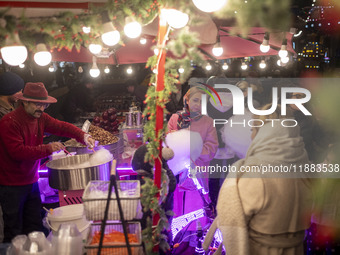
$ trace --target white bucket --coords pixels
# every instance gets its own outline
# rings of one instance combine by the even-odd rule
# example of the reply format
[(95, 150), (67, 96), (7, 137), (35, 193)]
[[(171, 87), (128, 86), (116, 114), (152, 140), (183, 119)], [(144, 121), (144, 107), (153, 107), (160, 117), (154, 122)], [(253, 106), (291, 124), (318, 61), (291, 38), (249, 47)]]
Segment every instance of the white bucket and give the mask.
[(47, 223), (52, 230), (53, 234), (56, 235), (58, 231), (59, 227), (62, 223), (75, 223), (77, 226), (78, 230), (82, 233), (83, 237), (83, 239), (86, 238), (87, 231), (86, 231), (89, 227), (90, 226), (90, 222), (86, 220), (86, 218), (84, 212), (84, 208), (83, 204), (76, 204), (72, 205), (64, 206), (53, 209), (53, 213), (48, 213), (47, 218)]

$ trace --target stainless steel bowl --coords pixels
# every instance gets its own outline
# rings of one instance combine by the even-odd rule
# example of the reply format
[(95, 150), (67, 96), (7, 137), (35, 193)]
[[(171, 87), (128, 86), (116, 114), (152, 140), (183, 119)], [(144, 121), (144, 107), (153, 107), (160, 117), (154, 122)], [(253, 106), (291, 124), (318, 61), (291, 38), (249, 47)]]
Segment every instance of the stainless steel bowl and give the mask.
[[(88, 154), (93, 152), (92, 150), (87, 147), (71, 146), (66, 146), (66, 150), (70, 152), (76, 152), (77, 155), (82, 154)], [(119, 140), (115, 143), (104, 145), (99, 145), (101, 146), (94, 147), (95, 152), (96, 151), (102, 148), (103, 148), (111, 152), (111, 151), (115, 150), (118, 146), (119, 142)]]
[(77, 165), (85, 162), (89, 160), (91, 154), (83, 154), (81, 155), (69, 156), (64, 158), (53, 160), (47, 163), (46, 167), (47, 166), (49, 174), (49, 184), (52, 188), (65, 191), (70, 190), (76, 190), (85, 189), (89, 181), (94, 180), (99, 180), (108, 181), (110, 177), (110, 173), (112, 162), (111, 160), (100, 165), (83, 168), (69, 169), (68, 167), (72, 165)]

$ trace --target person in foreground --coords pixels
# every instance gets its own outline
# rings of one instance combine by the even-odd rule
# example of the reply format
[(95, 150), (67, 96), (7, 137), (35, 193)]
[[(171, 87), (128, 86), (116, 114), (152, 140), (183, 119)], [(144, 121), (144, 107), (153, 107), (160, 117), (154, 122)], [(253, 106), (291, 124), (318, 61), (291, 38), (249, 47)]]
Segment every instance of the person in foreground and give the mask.
[[(304, 174), (275, 172), (274, 174), (266, 173), (241, 173), (242, 169), (258, 167), (262, 170), (264, 166), (284, 166), (309, 164), (308, 158), (298, 125), (294, 127), (283, 127), (278, 120), (272, 123), (271, 119), (281, 119), (279, 107), (273, 114), (265, 116), (257, 116), (253, 118), (262, 120), (264, 125), (258, 128), (253, 128), (252, 142), (244, 159), (237, 161), (234, 165), (238, 171), (232, 177), (231, 173), (222, 185), (217, 204), (217, 216), (210, 230), (204, 243), (204, 249), (208, 246), (217, 227), (221, 230), (223, 238), (223, 244), (228, 255), (240, 254), (245, 255), (249, 254), (254, 255), (296, 255), (304, 253), (303, 243), (305, 234), (305, 230), (309, 228), (313, 201), (311, 179), (307, 178)], [(269, 109), (271, 105), (266, 105), (263, 109)]]
[(44, 132), (67, 137), (73, 138), (80, 142), (89, 146), (93, 147), (95, 140), (80, 129), (71, 124), (54, 119), (44, 112), (48, 105), (57, 101), (55, 98), (49, 96), (43, 83), (27, 83), (24, 88), (23, 92), (16, 94), (16, 97), (21, 100), (21, 104), (17, 109), (6, 115), (1, 119), (0, 124), (0, 203), (3, 209), (4, 229), (4, 242), (10, 242), (16, 235), (23, 234), (28, 234), (33, 231), (42, 231), (43, 229), (41, 214), (41, 202), (38, 184), (40, 160), (50, 155), (54, 152), (65, 148), (60, 142), (53, 142), (49, 144), (43, 144), (43, 140)]

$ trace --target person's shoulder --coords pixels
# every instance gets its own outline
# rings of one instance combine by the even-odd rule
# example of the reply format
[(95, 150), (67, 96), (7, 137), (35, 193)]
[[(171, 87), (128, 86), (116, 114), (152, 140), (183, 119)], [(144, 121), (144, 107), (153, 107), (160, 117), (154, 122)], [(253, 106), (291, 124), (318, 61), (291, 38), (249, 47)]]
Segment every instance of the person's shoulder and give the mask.
[(213, 120), (211, 117), (210, 117), (206, 115), (202, 115), (201, 119), (199, 119), (205, 122), (209, 122), (210, 123), (211, 122), (212, 124)]

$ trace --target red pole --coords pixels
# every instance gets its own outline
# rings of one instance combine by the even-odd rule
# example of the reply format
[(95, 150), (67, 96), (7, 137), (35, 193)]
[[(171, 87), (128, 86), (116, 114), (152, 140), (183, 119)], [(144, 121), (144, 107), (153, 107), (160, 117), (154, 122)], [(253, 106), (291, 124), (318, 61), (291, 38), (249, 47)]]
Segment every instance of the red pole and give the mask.
[[(158, 66), (157, 64), (156, 87), (156, 92), (164, 90), (164, 81), (165, 67), (164, 69), (165, 63), (166, 51), (161, 47), (165, 45), (165, 37), (167, 28), (166, 26), (166, 22), (161, 12), (159, 16), (159, 21), (158, 40), (159, 52), (157, 60)], [(154, 183), (159, 190), (161, 187), (161, 176), (162, 164), (161, 160), (162, 156), (161, 151), (162, 145), (162, 141), (161, 137), (158, 137), (158, 132), (163, 128), (164, 116), (164, 112), (162, 107), (158, 103), (158, 98), (156, 98), (156, 127), (155, 125), (156, 138), (159, 139), (159, 156), (155, 160), (155, 168)], [(159, 214), (155, 214), (153, 218), (153, 226), (157, 225), (160, 218)], [(159, 246), (154, 247), (154, 251), (159, 251)]]

